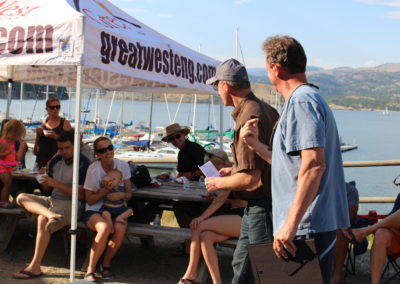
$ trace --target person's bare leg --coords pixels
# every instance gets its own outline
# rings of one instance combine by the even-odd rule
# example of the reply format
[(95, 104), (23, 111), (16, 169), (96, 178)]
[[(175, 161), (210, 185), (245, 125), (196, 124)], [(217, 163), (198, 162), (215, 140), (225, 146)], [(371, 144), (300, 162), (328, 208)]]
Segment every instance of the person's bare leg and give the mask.
[(197, 275), (197, 271), (198, 265), (201, 255), (201, 249), (200, 245), (199, 238), (201, 231), (199, 229), (191, 233), (192, 234), (190, 246), (189, 263), (185, 273), (182, 278), (183, 279), (188, 279), (192, 280), (196, 279)]
[(103, 211), (102, 214), (102, 216), (109, 226), (110, 228), (110, 234), (113, 234), (114, 232), (114, 228), (112, 219), (111, 214), (111, 213), (107, 211)]
[(129, 209), (127, 210), (115, 218), (115, 221), (119, 223), (124, 224), (126, 225), (127, 223), (127, 219), (131, 216), (133, 215), (133, 210), (131, 209)]
[[(227, 239), (230, 237), (237, 237), (240, 235), (241, 219), (238, 215), (222, 215), (221, 216), (217, 216), (207, 219), (201, 223), (200, 223), (199, 227), (192, 236), (192, 242), (191, 247), (189, 264), (187, 269), (182, 279), (195, 279), (197, 276), (197, 270), (200, 257), (199, 246), (199, 241), (202, 250), (201, 240), (199, 238), (199, 234), (205, 231), (212, 231), (219, 235), (223, 237), (222, 241)], [(192, 248), (194, 237), (196, 240), (195, 247)], [(205, 259), (205, 256), (203, 251), (203, 255)], [(194, 254), (192, 257), (192, 252)], [(214, 253), (215, 251), (213, 247)]]
[[(45, 229), (48, 219), (42, 216), (38, 216), (37, 223), (37, 233), (36, 237), (34, 254), (32, 259), (30, 263), (24, 270), (28, 271), (36, 275), (42, 273), (41, 268), (41, 264), (45, 253), (51, 238), (51, 234), (46, 231)], [(21, 273), (14, 273), (15, 276), (22, 278), (28, 278), (30, 277)]]
[(0, 197), (0, 201), (7, 202), (9, 202), (9, 198), (11, 187), (12, 182), (12, 178), (11, 173), (0, 173), (0, 179), (3, 184), (3, 186), (1, 189)]
[(371, 248), (370, 260), (371, 282), (373, 284), (379, 284), (383, 266), (385, 262), (387, 254), (387, 250), (390, 246), (393, 235), (391, 231), (387, 229), (381, 228), (376, 231), (374, 240), (373, 244)]
[(110, 229), (107, 223), (100, 214), (93, 214), (86, 223), (87, 227), (97, 233), (94, 240), (93, 240), (89, 256), (89, 261), (87, 269), (87, 274), (91, 273), (95, 273), (97, 263), (99, 259), (103, 253), (106, 246), (109, 235)]
[[(378, 222), (371, 226), (365, 227), (358, 229), (352, 229), (352, 231), (357, 241), (360, 242), (368, 235), (376, 232), (378, 229), (383, 228), (399, 228), (400, 226), (400, 210), (399, 210), (394, 213), (390, 215)], [(346, 230), (342, 230), (343, 234), (345, 235), (350, 239), (351, 237)]]
[(19, 194), (16, 200), (18, 205), (25, 208), (28, 212), (46, 217), (48, 220), (52, 218), (63, 218), (63, 216), (57, 213), (53, 212), (48, 208), (39, 203), (33, 199), (32, 199), (30, 195), (25, 193), (20, 193), (22, 194)]
[(338, 232), (337, 231), (337, 236), (335, 250), (334, 264), (334, 268), (332, 278), (332, 283), (335, 284), (340, 284), (341, 282), (341, 275), (343, 267), (344, 262), (347, 254), (348, 246), (349, 242)]
[(219, 234), (211, 231), (203, 231), (200, 236), (200, 241), (202, 253), (208, 269), (213, 282), (213, 284), (222, 284), (221, 273), (220, 275), (218, 256), (214, 244), (229, 239), (229, 237), (224, 235)]
[(112, 259), (118, 251), (123, 242), (127, 228), (127, 224), (123, 224), (114, 222), (114, 233), (108, 243), (107, 246), (106, 252), (103, 261), (103, 267), (111, 267), (111, 261)]

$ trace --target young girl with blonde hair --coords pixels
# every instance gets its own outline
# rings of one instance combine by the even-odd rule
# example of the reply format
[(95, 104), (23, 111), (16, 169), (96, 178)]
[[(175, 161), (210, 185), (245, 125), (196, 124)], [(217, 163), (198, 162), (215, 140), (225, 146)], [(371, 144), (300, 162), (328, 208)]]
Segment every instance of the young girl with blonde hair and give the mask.
[(12, 119), (5, 124), (0, 140), (0, 179), (3, 185), (0, 192), (0, 208), (11, 208), (12, 204), (10, 203), (9, 198), (11, 187), (12, 179), (11, 172), (18, 164), (16, 157), (15, 142), (18, 141), (24, 137), (26, 132), (25, 127), (22, 123), (15, 119)]

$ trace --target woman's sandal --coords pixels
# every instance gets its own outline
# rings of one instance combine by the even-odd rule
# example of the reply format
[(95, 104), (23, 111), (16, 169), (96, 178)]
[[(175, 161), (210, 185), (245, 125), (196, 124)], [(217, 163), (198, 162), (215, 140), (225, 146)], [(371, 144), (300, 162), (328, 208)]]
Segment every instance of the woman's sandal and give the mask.
[(87, 273), (86, 275), (85, 273), (84, 280), (92, 282), (94, 282), (95, 284), (96, 280), (95, 273)]
[(103, 279), (112, 279), (114, 275), (113, 275), (111, 271), (111, 267), (106, 267), (102, 265), (100, 267), (102, 278)]
[(195, 280), (189, 279), (181, 278), (177, 284), (187, 284), (187, 282), (191, 283), (195, 283)]

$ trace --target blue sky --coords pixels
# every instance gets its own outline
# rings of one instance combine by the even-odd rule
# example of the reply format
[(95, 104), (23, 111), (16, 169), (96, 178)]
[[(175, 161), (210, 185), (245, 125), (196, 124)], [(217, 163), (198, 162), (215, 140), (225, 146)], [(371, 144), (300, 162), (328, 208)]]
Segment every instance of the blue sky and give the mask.
[(331, 68), (343, 66), (356, 67), (371, 67), (386, 63), (400, 63), (400, 0), (230, 0), (110, 0), (116, 5), (150, 27), (190, 48), (197, 50), (200, 44), (202, 53), (221, 60), (235, 56), (235, 30), (239, 27), (239, 37), (245, 61), (247, 67), (264, 67), (264, 57), (260, 46), (266, 37), (278, 34), (288, 34), (299, 40), (305, 49), (308, 57), (308, 64), (325, 68)]

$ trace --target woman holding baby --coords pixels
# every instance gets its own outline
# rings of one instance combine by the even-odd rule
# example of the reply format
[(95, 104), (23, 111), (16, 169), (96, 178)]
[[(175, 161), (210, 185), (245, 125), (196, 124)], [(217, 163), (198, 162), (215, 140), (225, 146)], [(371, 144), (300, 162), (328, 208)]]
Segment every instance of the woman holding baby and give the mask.
[[(106, 137), (98, 137), (94, 143), (94, 150), (97, 160), (91, 164), (88, 169), (86, 179), (84, 184), (86, 201), (86, 211), (84, 215), (84, 220), (87, 227), (96, 232), (96, 235), (91, 247), (85, 280), (92, 281), (96, 281), (95, 272), (97, 263), (105, 249), (105, 254), (100, 268), (103, 279), (111, 279), (113, 275), (111, 271), (111, 261), (119, 249), (124, 239), (127, 227), (127, 221), (116, 218), (112, 220), (111, 225), (102, 213), (103, 207), (103, 200), (116, 201), (128, 201), (132, 196), (130, 179), (131, 175), (128, 163), (114, 158), (114, 148), (110, 140)], [(121, 191), (113, 191), (117, 184), (111, 182), (113, 174), (110, 173), (116, 170), (120, 171), (119, 179), (123, 181), (118, 184), (125, 190)], [(113, 234), (110, 239), (109, 234)]]

